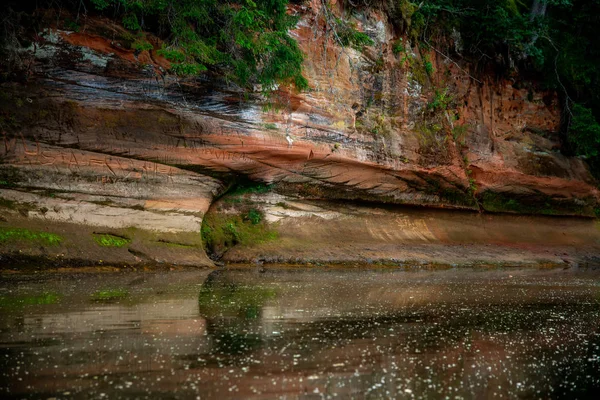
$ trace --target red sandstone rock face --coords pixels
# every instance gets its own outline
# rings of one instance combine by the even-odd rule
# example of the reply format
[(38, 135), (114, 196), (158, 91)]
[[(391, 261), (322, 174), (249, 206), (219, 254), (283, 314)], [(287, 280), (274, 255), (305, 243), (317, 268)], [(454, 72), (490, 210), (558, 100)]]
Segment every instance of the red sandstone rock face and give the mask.
[[(72, 33), (50, 30), (35, 51), (35, 78), (29, 86), (5, 86), (2, 109), (16, 122), (2, 134), (0, 179), (21, 193), (49, 190), (78, 194), (76, 201), (83, 212), (92, 195), (108, 196), (126, 209), (134, 206), (152, 214), (136, 214), (130, 224), (142, 227), (147, 220), (152, 230), (196, 231), (210, 203), (240, 175), (269, 184), (282, 193), (322, 199), (348, 199), (478, 210), (590, 215), (600, 196), (585, 162), (559, 154), (557, 133), (561, 116), (556, 94), (518, 88), (515, 83), (490, 77), (477, 79), (443, 55), (443, 49), (420, 50), (403, 38), (405, 51), (395, 55), (391, 47), (399, 39), (382, 14), (375, 12), (357, 17), (357, 25), (371, 36), (376, 44), (361, 51), (341, 47), (326, 29), (317, 1), (307, 7), (291, 10), (302, 14), (297, 29), (292, 32), (306, 54), (305, 73), (311, 89), (300, 94), (281, 86), (271, 99), (281, 105), (273, 111), (262, 111), (266, 101), (257, 95), (248, 100), (239, 91), (214, 79), (202, 82), (162, 76), (169, 64), (153, 51), (136, 54), (97, 34), (98, 29)], [(118, 228), (119, 212), (111, 216), (110, 209), (94, 209), (93, 225)], [(78, 213), (70, 202), (71, 214), (45, 212), (46, 217), (61, 221)], [(160, 221), (166, 211), (174, 216), (171, 225)], [(20, 197), (0, 188), (0, 197)], [(108, 21), (90, 20), (96, 28)]]
[[(476, 79), (436, 49), (421, 51), (404, 40), (405, 53), (393, 55), (392, 44), (397, 40), (380, 15), (374, 13), (362, 17), (362, 27), (379, 39), (371, 49), (360, 54), (352, 49), (339, 49), (332, 38), (325, 37), (314, 14), (304, 19), (297, 30), (297, 37), (307, 54), (307, 73), (315, 90), (303, 99), (311, 105), (304, 108), (324, 115), (331, 130), (343, 127), (344, 141), (351, 142), (356, 138), (363, 143), (362, 149), (370, 148), (376, 151), (359, 153), (352, 145), (342, 145), (342, 151), (358, 159), (365, 153), (368, 160), (404, 174), (408, 171), (440, 181), (439, 175), (463, 192), (474, 189), (480, 206), (491, 211), (497, 211), (493, 204), (488, 207), (485, 200), (499, 196), (515, 197), (526, 204), (530, 196), (533, 203), (557, 201), (557, 209), (571, 201), (575, 206), (562, 209), (556, 213), (585, 213), (583, 204), (593, 205), (598, 199), (596, 184), (583, 160), (563, 156), (559, 152), (558, 132), (560, 121), (560, 108), (555, 93), (518, 89), (515, 83), (491, 77)], [(386, 131), (369, 135), (364, 129), (354, 129), (354, 111), (359, 109), (366, 128), (373, 128), (377, 119), (384, 120)], [(448, 108), (437, 116), (429, 110), (439, 94), (451, 97)], [(443, 183), (434, 189), (438, 196), (435, 202), (447, 205), (448, 199), (443, 197), (444, 187)], [(434, 124), (443, 126), (436, 138), (428, 138), (428, 127)], [(424, 73), (420, 64), (431, 61), (434, 71), (430, 74)], [(431, 192), (431, 188), (421, 182), (420, 191)], [(395, 164), (399, 159), (406, 163)]]

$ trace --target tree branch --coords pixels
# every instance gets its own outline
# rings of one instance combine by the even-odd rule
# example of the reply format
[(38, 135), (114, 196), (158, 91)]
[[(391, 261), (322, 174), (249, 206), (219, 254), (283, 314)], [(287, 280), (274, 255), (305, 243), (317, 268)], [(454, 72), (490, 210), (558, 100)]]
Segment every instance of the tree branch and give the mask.
[(424, 39), (424, 42), (436, 52), (442, 56), (446, 59), (454, 64), (457, 68), (468, 76), (475, 81), (481, 84), (483, 83), (483, 82), (474, 77), (465, 70), (457, 63), (448, 56), (431, 45), (428, 41)]

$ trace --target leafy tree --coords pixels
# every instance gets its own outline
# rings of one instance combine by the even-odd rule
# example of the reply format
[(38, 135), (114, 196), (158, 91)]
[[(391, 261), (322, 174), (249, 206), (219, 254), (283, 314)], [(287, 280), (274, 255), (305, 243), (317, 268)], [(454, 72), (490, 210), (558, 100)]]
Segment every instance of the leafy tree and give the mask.
[(303, 55), (295, 40), (289, 36), (288, 30), (295, 26), (298, 19), (287, 14), (287, 0), (244, 0), (228, 2), (211, 0), (91, 0), (97, 10), (121, 14), (124, 27), (133, 30), (146, 29), (157, 32), (162, 32), (169, 44), (159, 52), (172, 62), (172, 70), (178, 74), (196, 74), (210, 69), (224, 71), (228, 77), (243, 86), (258, 83), (266, 90), (281, 82), (292, 83), (300, 89), (306, 88), (307, 82), (301, 71)]
[(570, 134), (569, 139), (577, 154), (585, 156), (589, 158), (594, 158), (598, 157), (600, 150), (600, 126), (597, 122), (590, 109), (578, 104), (573, 104), (571, 122), (569, 129)]
[[(182, 75), (193, 75), (208, 71), (216, 72), (244, 87), (259, 84), (267, 92), (279, 83), (295, 85), (299, 89), (307, 88), (307, 82), (302, 73), (303, 54), (297, 43), (287, 32), (297, 24), (297, 17), (287, 14), (287, 0), (233, 0), (224, 2), (216, 0), (38, 0), (26, 0), (20, 1), (10, 0), (9, 8), (34, 14), (35, 8), (44, 6), (69, 9), (74, 12), (100, 13), (119, 19), (125, 28), (133, 32), (148, 31), (158, 35), (165, 40), (165, 46), (158, 51), (172, 63), (172, 72)], [(147, 42), (138, 42), (134, 48), (139, 51), (149, 49)]]

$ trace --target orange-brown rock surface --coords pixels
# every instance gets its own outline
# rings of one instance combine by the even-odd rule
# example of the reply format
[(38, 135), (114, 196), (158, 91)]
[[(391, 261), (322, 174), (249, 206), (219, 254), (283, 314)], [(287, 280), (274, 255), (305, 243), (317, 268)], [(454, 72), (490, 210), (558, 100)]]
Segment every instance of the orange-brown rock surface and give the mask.
[[(556, 95), (492, 76), (475, 77), (438, 48), (420, 49), (396, 34), (384, 16), (375, 11), (353, 17), (358, 26), (374, 40), (374, 45), (360, 51), (339, 46), (334, 36), (326, 28), (318, 2), (290, 10), (302, 17), (293, 33), (306, 55), (304, 72), (311, 89), (300, 94), (281, 86), (266, 100), (258, 92), (249, 97), (215, 77), (181, 80), (164, 74), (169, 64), (154, 51), (134, 52), (101, 35), (99, 27), (117, 29), (108, 21), (91, 19), (78, 34), (50, 28), (43, 32), (43, 40), (28, 50), (34, 60), (28, 84), (3, 84), (1, 101), (3, 124), (0, 172), (0, 197), (10, 202), (32, 205), (24, 212), (14, 205), (3, 209), (13, 222), (26, 217), (54, 223), (72, 223), (109, 229), (137, 228), (157, 232), (198, 232), (211, 202), (242, 178), (269, 184), (272, 190), (288, 196), (327, 200), (348, 200), (474, 210), (592, 216), (600, 198), (596, 183), (583, 159), (562, 156), (559, 141), (560, 108)], [(401, 40), (402, 52), (392, 49)]]

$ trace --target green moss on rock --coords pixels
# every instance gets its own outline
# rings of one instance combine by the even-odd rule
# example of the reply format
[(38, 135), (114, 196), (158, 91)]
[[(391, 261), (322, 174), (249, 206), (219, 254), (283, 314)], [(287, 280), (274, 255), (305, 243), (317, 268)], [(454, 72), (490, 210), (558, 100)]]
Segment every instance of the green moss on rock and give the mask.
[(237, 245), (249, 246), (278, 238), (277, 237), (277, 232), (268, 227), (264, 220), (261, 212), (255, 209), (251, 209), (247, 213), (235, 214), (211, 213), (207, 214), (204, 219), (201, 231), (204, 246), (207, 251), (215, 255), (221, 255), (230, 248)]
[(484, 210), (492, 212), (503, 212), (523, 214), (558, 215), (573, 215), (590, 216), (594, 214), (591, 206), (584, 204), (579, 204), (572, 200), (558, 201), (550, 197), (541, 195), (525, 199), (515, 197), (500, 193), (486, 191), (481, 196), (482, 206)]
[(0, 244), (14, 242), (26, 242), (35, 243), (52, 246), (58, 245), (62, 242), (63, 238), (57, 234), (40, 231), (35, 231), (23, 228), (0, 228)]
[(128, 245), (131, 241), (130, 239), (122, 237), (109, 234), (94, 234), (94, 240), (99, 246), (106, 247), (115, 247), (119, 248)]

